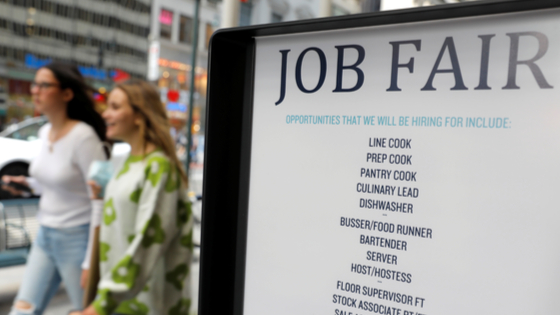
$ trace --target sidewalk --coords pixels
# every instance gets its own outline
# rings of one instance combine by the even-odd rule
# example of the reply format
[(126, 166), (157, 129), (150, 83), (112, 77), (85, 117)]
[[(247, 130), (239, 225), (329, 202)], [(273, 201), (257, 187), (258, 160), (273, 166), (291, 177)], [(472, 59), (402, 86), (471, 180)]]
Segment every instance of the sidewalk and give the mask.
[[(11, 306), (16, 295), (22, 279), (25, 267), (23, 264), (19, 266), (7, 267), (0, 268), (0, 314), (5, 315), (9, 313)], [(71, 308), (69, 300), (64, 289), (60, 289), (58, 293), (53, 298), (47, 309), (42, 315), (56, 315), (67, 314), (68, 310)]]
[[(3, 267), (0, 268), (0, 315), (7, 315), (9, 312), (22, 280), (25, 267), (25, 265), (17, 265), (19, 266)], [(42, 315), (65, 315), (72, 307), (64, 289), (61, 289), (49, 304), (47, 309)], [(200, 253), (198, 248), (195, 249), (191, 271), (192, 291), (192, 301), (190, 314), (197, 314), (198, 308), (199, 261)], [(189, 183), (190, 189), (198, 195), (202, 193), (203, 174), (203, 170), (201, 166), (191, 164), (192, 166)], [(195, 224), (193, 234), (195, 243), (200, 244), (200, 225)], [(201, 205), (199, 201), (193, 207), (193, 213), (199, 218), (201, 218)]]
[[(0, 308), (3, 304), (7, 303), (11, 304), (14, 299), (23, 277), (24, 269), (25, 265), (20, 265), (18, 266), (6, 267), (0, 268)], [(0, 312), (1, 315), (5, 313)]]
[[(17, 266), (0, 268), (0, 315), (7, 315), (10, 310), (23, 276), (25, 266), (23, 265)], [(61, 289), (53, 299), (52, 299), (43, 315), (65, 315), (72, 308), (67, 295), (64, 289)], [(192, 291), (192, 301), (190, 314), (197, 314), (198, 310), (198, 293), (199, 271), (199, 263), (197, 258), (193, 263), (191, 269)], [(198, 257), (199, 253), (195, 253), (195, 257)]]

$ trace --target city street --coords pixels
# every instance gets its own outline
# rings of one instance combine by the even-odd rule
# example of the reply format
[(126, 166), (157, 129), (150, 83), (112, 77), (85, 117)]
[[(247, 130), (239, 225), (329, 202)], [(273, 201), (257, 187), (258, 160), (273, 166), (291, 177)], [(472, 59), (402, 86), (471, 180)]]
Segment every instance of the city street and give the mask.
[[(4, 315), (8, 314), (22, 279), (25, 265), (0, 268), (0, 315)], [(72, 308), (66, 292), (62, 288), (51, 301), (44, 315), (65, 315)], [(192, 298), (191, 315), (197, 314), (198, 298), (199, 266), (199, 249), (195, 247), (193, 261), (191, 269), (191, 281), (193, 296)], [(190, 190), (196, 193), (197, 195), (202, 193), (202, 167), (199, 165), (191, 168), (190, 185)], [(196, 225), (194, 229), (194, 239), (195, 243), (200, 243), (200, 226)], [(193, 213), (200, 218), (201, 213), (200, 202), (193, 206)]]

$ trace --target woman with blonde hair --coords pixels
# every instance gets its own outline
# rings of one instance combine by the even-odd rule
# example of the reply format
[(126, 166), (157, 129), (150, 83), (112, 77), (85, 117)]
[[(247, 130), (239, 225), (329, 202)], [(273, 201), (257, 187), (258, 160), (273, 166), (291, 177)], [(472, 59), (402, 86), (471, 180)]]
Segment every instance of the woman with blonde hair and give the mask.
[[(192, 223), (191, 210), (186, 191), (187, 177), (175, 153), (166, 111), (155, 88), (147, 82), (137, 81), (118, 85), (108, 96), (108, 107), (102, 116), (107, 123), (107, 138), (128, 142), (131, 147), (131, 152), (121, 169), (116, 171), (105, 190), (103, 215), (100, 233), (100, 280), (96, 299), (82, 314), (97, 314), (101, 315), (124, 314), (188, 314), (191, 301), (188, 282), (192, 249)], [(93, 195), (98, 196), (100, 188), (92, 183)]]

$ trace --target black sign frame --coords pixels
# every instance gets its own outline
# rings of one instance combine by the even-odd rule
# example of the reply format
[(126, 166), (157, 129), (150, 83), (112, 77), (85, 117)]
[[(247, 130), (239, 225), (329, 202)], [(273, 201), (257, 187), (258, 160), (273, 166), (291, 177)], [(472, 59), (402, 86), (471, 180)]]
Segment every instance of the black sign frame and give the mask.
[(390, 25), (416, 22), (442, 20), (545, 9), (560, 7), (560, 2), (556, 0), (488, 0), (477, 2), (455, 4), (327, 18), (219, 30), (212, 37), (209, 52), (209, 70), (206, 127), (206, 137), (203, 196), (203, 211), (200, 268), (199, 301), (198, 311), (202, 315), (243, 315), (243, 309), (250, 168), (255, 49), (255, 37), (292, 34), (382, 25)]

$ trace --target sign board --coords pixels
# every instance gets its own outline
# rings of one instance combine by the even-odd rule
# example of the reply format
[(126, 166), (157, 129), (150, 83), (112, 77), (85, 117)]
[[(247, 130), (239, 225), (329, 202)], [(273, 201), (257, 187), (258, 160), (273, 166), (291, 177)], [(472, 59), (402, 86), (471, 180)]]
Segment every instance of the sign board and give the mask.
[[(438, 315), (449, 314), (548, 314), (557, 312), (560, 275), (560, 238), (558, 200), (560, 165), (560, 41), (556, 36), (560, 20), (560, 4), (549, 1), (492, 2), (385, 13), (222, 32), (214, 38), (211, 53), (202, 250), (200, 312), (230, 314)], [(223, 69), (229, 60), (216, 51), (234, 43), (239, 46), (227, 51), (242, 64)], [(233, 86), (221, 72), (237, 73), (239, 84)], [(218, 295), (228, 306), (211, 305)], [(221, 95), (232, 95), (227, 110)]]

